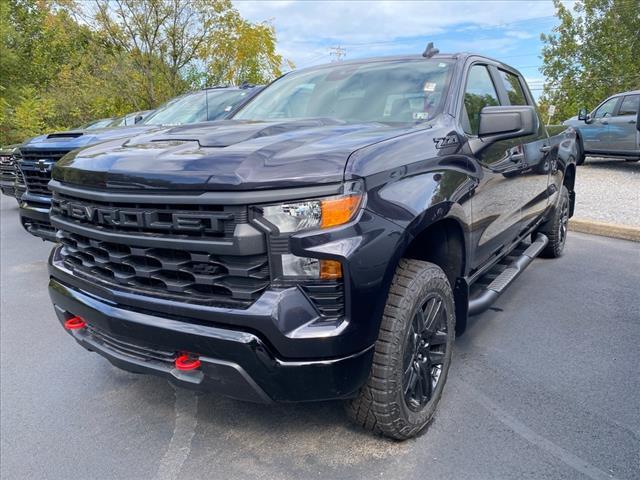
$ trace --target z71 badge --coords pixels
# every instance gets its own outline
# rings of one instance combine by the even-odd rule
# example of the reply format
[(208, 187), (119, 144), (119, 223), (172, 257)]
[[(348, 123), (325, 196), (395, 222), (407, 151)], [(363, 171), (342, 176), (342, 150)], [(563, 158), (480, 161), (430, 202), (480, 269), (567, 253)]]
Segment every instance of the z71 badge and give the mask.
[(454, 134), (443, 137), (434, 138), (433, 141), (435, 142), (436, 146), (437, 149), (441, 149), (450, 146), (459, 144), (458, 143), (458, 139), (457, 135)]

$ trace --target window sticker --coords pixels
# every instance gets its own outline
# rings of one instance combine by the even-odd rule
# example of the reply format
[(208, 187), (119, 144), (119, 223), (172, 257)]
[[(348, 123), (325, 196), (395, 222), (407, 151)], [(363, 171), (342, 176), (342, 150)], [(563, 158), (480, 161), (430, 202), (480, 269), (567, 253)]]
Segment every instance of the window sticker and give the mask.
[(436, 87), (436, 83), (434, 82), (425, 82), (423, 89), (426, 92), (431, 92), (435, 91)]
[(416, 120), (427, 120), (428, 118), (428, 112), (413, 112), (413, 119)]

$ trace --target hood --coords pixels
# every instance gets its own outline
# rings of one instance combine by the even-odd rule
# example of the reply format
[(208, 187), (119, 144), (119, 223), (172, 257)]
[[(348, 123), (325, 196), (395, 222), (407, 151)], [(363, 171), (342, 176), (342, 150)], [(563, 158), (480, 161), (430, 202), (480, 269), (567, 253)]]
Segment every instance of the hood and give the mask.
[(584, 125), (584, 121), (578, 119), (578, 115), (572, 117), (565, 120), (566, 121), (561, 122), (562, 125), (570, 126), (574, 126), (575, 127), (580, 125), (580, 124)]
[(305, 120), (259, 122), (230, 120), (179, 127), (136, 137), (125, 141), (117, 140), (74, 152), (58, 163), (53, 173), (54, 179), (69, 183), (102, 188), (133, 188), (225, 190), (281, 188), (342, 181), (347, 160), (352, 153), (360, 148), (426, 127), (413, 125), (393, 126), (377, 123), (349, 124), (327, 119), (303, 119)]
[(21, 150), (30, 150), (30, 149), (67, 151), (92, 145), (109, 140), (127, 138), (147, 132), (158, 129), (158, 126), (148, 125), (141, 125), (139, 126), (117, 127), (98, 129), (92, 129), (82, 130), (82, 129), (59, 132), (38, 136), (24, 142), (20, 147)]

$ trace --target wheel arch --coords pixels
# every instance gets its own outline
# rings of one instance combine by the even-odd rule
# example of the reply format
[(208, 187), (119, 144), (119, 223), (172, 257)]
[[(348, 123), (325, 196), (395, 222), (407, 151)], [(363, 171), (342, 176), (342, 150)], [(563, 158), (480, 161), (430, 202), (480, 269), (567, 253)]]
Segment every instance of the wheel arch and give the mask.
[(467, 223), (458, 215), (447, 215), (425, 222), (417, 222), (406, 230), (406, 236), (403, 249), (398, 254), (394, 262), (393, 268), (394, 272), (402, 258), (410, 258), (429, 262), (438, 265), (444, 272), (449, 280), (454, 296), (456, 315), (456, 330), (459, 335), (465, 330), (467, 322), (468, 300), (468, 285), (465, 277), (468, 264), (468, 253), (469, 243)]

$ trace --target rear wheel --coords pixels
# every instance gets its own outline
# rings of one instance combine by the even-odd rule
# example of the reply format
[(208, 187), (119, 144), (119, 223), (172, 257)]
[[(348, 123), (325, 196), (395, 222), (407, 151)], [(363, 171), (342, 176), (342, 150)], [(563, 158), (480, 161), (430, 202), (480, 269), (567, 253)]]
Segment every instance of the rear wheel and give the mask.
[(585, 162), (586, 157), (582, 143), (581, 137), (577, 137), (576, 142), (577, 140), (577, 152), (576, 165), (579, 166), (584, 164)]
[(549, 242), (540, 255), (547, 258), (558, 258), (562, 253), (565, 245), (568, 232), (568, 227), (570, 204), (569, 193), (567, 187), (563, 185), (560, 194), (560, 199), (551, 217), (538, 231), (548, 236)]
[(453, 296), (447, 277), (440, 267), (431, 263), (415, 260), (403, 259), (396, 270), (382, 320), (369, 379), (356, 398), (347, 405), (348, 414), (354, 421), (368, 430), (375, 431), (396, 439), (407, 439), (419, 433), (431, 420), (441, 397), (449, 369), (455, 333), (455, 315)]

